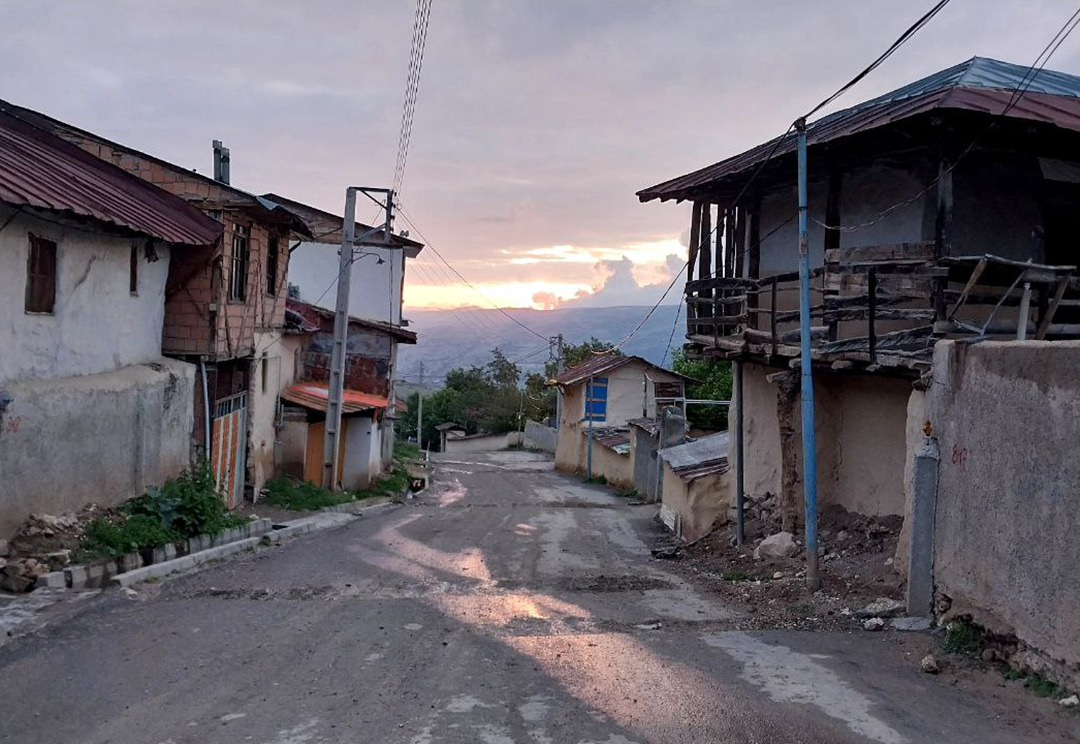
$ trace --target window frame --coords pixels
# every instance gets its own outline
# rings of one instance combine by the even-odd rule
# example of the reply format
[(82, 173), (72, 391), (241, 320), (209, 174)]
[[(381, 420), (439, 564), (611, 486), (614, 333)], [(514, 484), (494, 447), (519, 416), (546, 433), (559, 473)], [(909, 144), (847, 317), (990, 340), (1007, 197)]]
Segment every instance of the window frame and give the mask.
[(250, 265), (250, 226), (237, 223), (233, 223), (230, 259), (228, 298), (230, 302), (243, 303), (247, 301), (247, 293), (248, 273)]
[[(56, 242), (47, 238), (28, 233), (27, 269), (23, 311), (27, 314), (44, 315), (54, 315), (58, 277), (58, 247)], [(37, 298), (38, 293), (34, 291), (35, 283), (42, 285), (49, 284), (46, 295)], [(43, 267), (43, 256), (48, 256)], [(41, 301), (34, 305), (35, 299)], [(43, 255), (42, 249), (47, 249)]]
[(129, 294), (134, 297), (138, 296), (139, 263), (138, 250), (137, 244), (132, 243), (130, 248), (129, 265)]
[(268, 296), (276, 297), (278, 293), (280, 241), (279, 236), (275, 234), (271, 234), (268, 238), (267, 244), (266, 281), (265, 289)]
[[(585, 381), (584, 392), (584, 404), (583, 417), (584, 421), (601, 422), (606, 421), (606, 415), (608, 398), (609, 378), (605, 377), (594, 377)], [(597, 395), (601, 390), (603, 395)], [(594, 405), (598, 403), (602, 404), (600, 406)]]

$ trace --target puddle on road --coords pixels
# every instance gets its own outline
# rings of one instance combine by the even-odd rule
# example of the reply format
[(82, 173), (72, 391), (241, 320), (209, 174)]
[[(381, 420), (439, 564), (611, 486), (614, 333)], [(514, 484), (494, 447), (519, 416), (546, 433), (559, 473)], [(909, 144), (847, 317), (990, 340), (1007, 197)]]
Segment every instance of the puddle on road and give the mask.
[(763, 691), (775, 702), (813, 705), (829, 716), (840, 720), (856, 733), (881, 744), (903, 744), (909, 740), (870, 713), (874, 703), (867, 697), (858, 692), (834, 672), (811, 656), (797, 652), (785, 646), (768, 644), (742, 631), (703, 636), (705, 644), (720, 649), (743, 664), (742, 678)]

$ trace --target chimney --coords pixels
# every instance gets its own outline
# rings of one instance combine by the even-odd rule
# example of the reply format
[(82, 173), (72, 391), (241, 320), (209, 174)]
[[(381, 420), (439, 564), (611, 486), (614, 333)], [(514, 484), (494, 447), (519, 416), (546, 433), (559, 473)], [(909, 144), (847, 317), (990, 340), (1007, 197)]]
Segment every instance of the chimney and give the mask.
[(214, 179), (219, 182), (226, 184), (230, 184), (230, 152), (228, 148), (224, 147), (221, 141), (217, 140), (213, 140), (214, 162)]

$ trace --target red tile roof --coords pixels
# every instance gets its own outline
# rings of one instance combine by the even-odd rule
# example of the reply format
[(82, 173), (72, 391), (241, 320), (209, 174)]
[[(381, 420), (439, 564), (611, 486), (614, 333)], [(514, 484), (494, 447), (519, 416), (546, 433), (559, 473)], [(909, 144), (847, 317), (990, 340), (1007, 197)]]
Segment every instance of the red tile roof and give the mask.
[(169, 243), (187, 245), (211, 245), (217, 241), (223, 230), (222, 225), (186, 202), (56, 136), (43, 131), (0, 110), (0, 200), (11, 205), (44, 210), (71, 217), (86, 218), (122, 231), (155, 238)]

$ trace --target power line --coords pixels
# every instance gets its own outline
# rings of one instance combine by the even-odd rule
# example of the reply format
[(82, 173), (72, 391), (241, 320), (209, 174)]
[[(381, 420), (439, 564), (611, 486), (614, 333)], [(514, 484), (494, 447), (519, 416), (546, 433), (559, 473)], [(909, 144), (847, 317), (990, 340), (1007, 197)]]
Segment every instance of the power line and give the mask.
[(410, 53), (410, 59), (404, 95), (402, 117), (399, 135), (398, 151), (393, 179), (393, 190), (399, 193), (404, 176), (413, 125), (415, 109), (425, 49), (431, 9), (431, 0), (417, 0), (414, 16), (414, 22)]
[(416, 232), (422, 239), (426, 247), (430, 249), (450, 271), (468, 287), (500, 313), (529, 333), (547, 342), (547, 337), (540, 334), (510, 314), (500, 307), (473, 285), (441, 254), (416, 225), (402, 206), (398, 204), (398, 209), (404, 219)]

